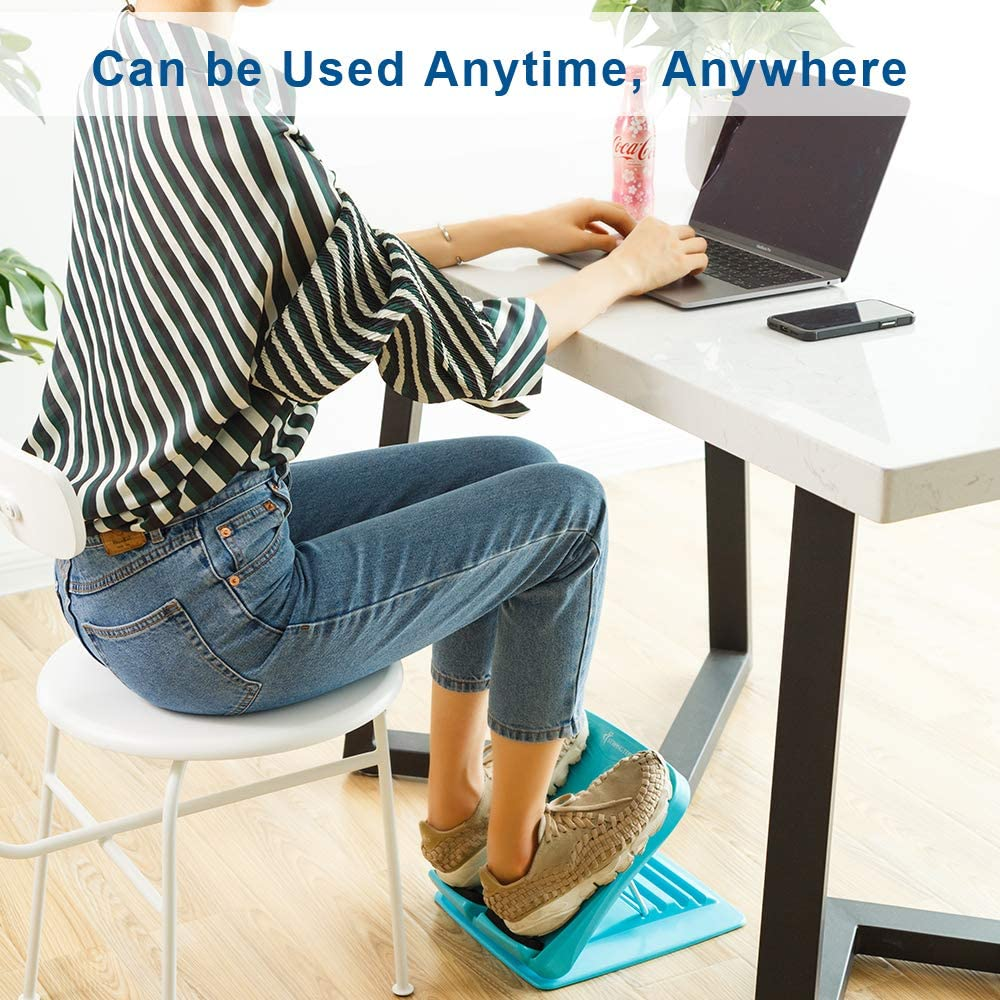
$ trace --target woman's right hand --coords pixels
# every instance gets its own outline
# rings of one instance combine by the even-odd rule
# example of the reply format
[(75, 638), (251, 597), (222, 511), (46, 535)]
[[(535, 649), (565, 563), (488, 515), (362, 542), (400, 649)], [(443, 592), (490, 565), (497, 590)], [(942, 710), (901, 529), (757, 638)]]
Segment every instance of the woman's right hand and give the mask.
[(535, 294), (532, 298), (547, 320), (550, 350), (554, 349), (621, 298), (644, 294), (689, 275), (702, 273), (708, 266), (707, 245), (689, 226), (673, 226), (649, 217), (635, 226), (622, 243), (607, 256)]
[(707, 244), (689, 225), (674, 226), (651, 217), (640, 222), (627, 237), (609, 256), (608, 260), (614, 262), (620, 271), (625, 284), (624, 295), (641, 295), (674, 282), (689, 275), (698, 275), (708, 267)]

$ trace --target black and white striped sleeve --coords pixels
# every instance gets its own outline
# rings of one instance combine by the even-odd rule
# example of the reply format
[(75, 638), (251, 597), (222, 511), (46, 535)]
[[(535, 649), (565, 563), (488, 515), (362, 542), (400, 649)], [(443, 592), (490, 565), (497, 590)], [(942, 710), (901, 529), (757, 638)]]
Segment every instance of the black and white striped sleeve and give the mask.
[(265, 335), (252, 375), (252, 382), (280, 396), (300, 402), (313, 402), (332, 392), (376, 358), (384, 380), (399, 394), (422, 403), (461, 399), (506, 416), (516, 417), (527, 411), (518, 398), (539, 392), (547, 347), (546, 319), (531, 299), (516, 298), (475, 303), (463, 296), (434, 266), (397, 237), (370, 227), (348, 194), (338, 190), (340, 210), (332, 232), (288, 305)]

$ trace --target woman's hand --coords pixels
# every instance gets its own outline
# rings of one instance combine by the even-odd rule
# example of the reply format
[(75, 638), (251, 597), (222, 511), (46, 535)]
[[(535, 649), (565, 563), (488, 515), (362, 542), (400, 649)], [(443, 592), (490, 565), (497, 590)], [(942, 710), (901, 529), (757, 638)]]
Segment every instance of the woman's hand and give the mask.
[(669, 284), (689, 275), (698, 275), (708, 268), (707, 243), (688, 225), (674, 226), (653, 218), (647, 218), (640, 222), (608, 259), (609, 264), (616, 264), (621, 273), (626, 295), (640, 295)]
[[(595, 249), (609, 253), (615, 250), (623, 238), (628, 236), (636, 226), (636, 220), (623, 208), (616, 203), (590, 199), (578, 199), (573, 201), (522, 216), (521, 220), (524, 230), (524, 245), (541, 253), (553, 255)], [(605, 226), (609, 226), (617, 232), (609, 232)]]
[(621, 298), (646, 293), (688, 275), (701, 273), (708, 267), (707, 244), (688, 226), (673, 226), (650, 217), (637, 224), (622, 243), (606, 257), (532, 295), (548, 321), (550, 349), (554, 349)]

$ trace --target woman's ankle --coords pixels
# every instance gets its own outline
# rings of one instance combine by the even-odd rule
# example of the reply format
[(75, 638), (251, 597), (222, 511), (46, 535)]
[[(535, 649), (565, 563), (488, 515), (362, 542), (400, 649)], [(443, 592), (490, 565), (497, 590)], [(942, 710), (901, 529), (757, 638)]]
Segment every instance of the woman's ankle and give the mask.
[(523, 877), (529, 870), (536, 854), (538, 845), (538, 824), (517, 836), (494, 836), (494, 830), (490, 829), (487, 847), (487, 866), (496, 880), (502, 884), (509, 884)]
[(482, 798), (484, 790), (484, 776), (480, 770), (478, 784), (472, 776), (459, 780), (450, 781), (439, 796), (432, 787), (428, 800), (428, 824), (435, 829), (443, 831), (452, 829), (469, 819), (475, 812)]

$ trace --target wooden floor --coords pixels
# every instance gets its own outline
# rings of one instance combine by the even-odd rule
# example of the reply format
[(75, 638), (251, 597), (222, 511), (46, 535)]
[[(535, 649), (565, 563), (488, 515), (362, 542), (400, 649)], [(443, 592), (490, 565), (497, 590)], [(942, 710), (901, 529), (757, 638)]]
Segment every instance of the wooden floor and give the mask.
[[(1000, 916), (1000, 504), (891, 527), (861, 525), (831, 884), (834, 894), (983, 915)], [(290, 1000), (388, 997), (390, 949), (376, 787), (370, 779), (351, 777), (181, 821), (181, 991), (184, 998)], [(673, 1000), (748, 1000), (752, 997), (792, 490), (761, 472), (752, 478), (756, 667), (690, 812), (668, 843), (668, 853), (747, 913), (748, 926), (733, 935), (560, 994), (567, 1000), (669, 996)], [(613, 537), (607, 603), (589, 690), (589, 705), (653, 745), (658, 744), (704, 653), (705, 627), (701, 466), (697, 464), (635, 474), (609, 482)], [(87, 847), (54, 859), (42, 971), (43, 996), (79, 1000), (157, 997), (158, 921), (97, 847)], [(31, 839), (44, 727), (33, 700), (33, 678), (65, 633), (52, 594), (37, 592), (0, 600), (0, 840)], [(426, 796), (422, 783), (399, 781), (397, 787), (413, 976), (419, 998), (498, 999), (535, 995), (452, 926), (435, 907), (415, 834)], [(99, 818), (153, 804), (163, 786), (164, 768), (66, 745), (64, 774)], [(858, 963), (848, 996), (853, 1000), (983, 1000), (1000, 998), (1000, 978), (866, 960)], [(30, 864), (0, 861), (0, 998), (18, 997), (31, 878)], [(337, 747), (269, 761), (189, 768), (188, 794), (278, 771), (287, 764), (320, 761)], [(390, 720), (399, 727), (423, 727), (427, 712), (426, 656), (409, 663), (407, 688)], [(142, 831), (121, 840), (142, 871), (157, 881), (158, 832)]]

